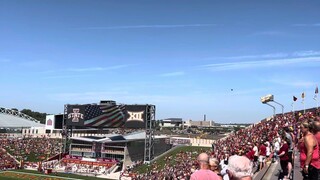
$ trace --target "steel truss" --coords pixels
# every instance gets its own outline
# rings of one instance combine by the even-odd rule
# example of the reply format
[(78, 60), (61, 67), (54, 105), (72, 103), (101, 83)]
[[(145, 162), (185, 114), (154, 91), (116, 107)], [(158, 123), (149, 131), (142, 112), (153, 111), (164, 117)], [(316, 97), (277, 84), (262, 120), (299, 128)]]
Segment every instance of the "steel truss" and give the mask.
[(146, 130), (145, 143), (144, 162), (149, 164), (150, 162), (154, 157), (154, 135), (155, 117), (155, 112), (156, 110), (155, 105), (147, 105), (146, 108), (146, 127), (145, 132)]
[(19, 111), (14, 110), (10, 109), (2, 108), (1, 106), (0, 111), (0, 113), (3, 114), (10, 115), (26, 119), (32, 121), (37, 122), (35, 123), (40, 123), (40, 121), (25, 114)]

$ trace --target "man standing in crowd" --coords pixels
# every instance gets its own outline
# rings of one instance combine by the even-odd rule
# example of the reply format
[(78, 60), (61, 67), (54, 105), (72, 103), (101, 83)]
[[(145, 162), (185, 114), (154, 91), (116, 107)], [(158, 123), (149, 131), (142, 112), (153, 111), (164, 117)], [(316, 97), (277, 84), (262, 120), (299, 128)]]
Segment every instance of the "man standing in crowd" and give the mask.
[(229, 157), (228, 166), (228, 173), (230, 180), (252, 180), (252, 164), (250, 160), (244, 156), (243, 156), (234, 155)]
[(210, 170), (209, 167), (209, 158), (208, 154), (204, 153), (200, 153), (197, 159), (197, 160), (200, 166), (200, 170), (199, 170), (195, 172), (191, 175), (191, 180), (218, 180), (220, 179), (218, 175)]
[(289, 158), (287, 167), (288, 169), (288, 176), (289, 178), (292, 172), (293, 162), (294, 162), (293, 159), (294, 144), (293, 137), (292, 137), (288, 126), (285, 126), (284, 128), (286, 141), (288, 145), (289, 149), (288, 150), (288, 158)]
[(259, 168), (261, 171), (263, 167), (265, 167), (266, 152), (266, 147), (263, 142), (264, 141), (262, 141), (259, 147), (259, 161), (260, 165)]
[(255, 153), (254, 154), (254, 167), (257, 167), (258, 165), (259, 150), (258, 149), (258, 144), (257, 141), (254, 145), (253, 149)]
[(277, 136), (274, 140), (274, 155), (273, 155), (275, 163), (277, 164), (278, 162), (278, 155), (280, 148), (280, 142), (278, 137)]
[(287, 180), (289, 179), (288, 172), (288, 163), (289, 159), (288, 154), (289, 147), (286, 140), (285, 141), (285, 136), (283, 133), (282, 143), (281, 143), (282, 145), (279, 151), (278, 157), (279, 155), (280, 159), (280, 164), (282, 171), (282, 173), (284, 177), (284, 178), (282, 179)]

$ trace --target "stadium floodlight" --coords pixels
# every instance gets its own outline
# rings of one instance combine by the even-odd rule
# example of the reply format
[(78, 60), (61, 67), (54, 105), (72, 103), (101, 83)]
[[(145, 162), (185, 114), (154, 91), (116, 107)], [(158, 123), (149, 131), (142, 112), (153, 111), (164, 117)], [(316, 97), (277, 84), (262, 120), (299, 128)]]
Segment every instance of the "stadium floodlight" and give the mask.
[(274, 100), (274, 96), (270, 94), (265, 96), (264, 96), (260, 98), (260, 99), (263, 104), (266, 103), (267, 103)]
[(274, 96), (270, 94), (265, 96), (264, 96), (260, 98), (260, 99), (262, 103), (267, 105), (273, 108), (273, 117), (275, 118), (276, 117), (276, 113), (274, 112), (276, 112), (276, 108), (267, 102), (270, 102), (274, 100)]
[(284, 115), (284, 106), (278, 102), (277, 102), (273, 100), (273, 102), (281, 106), (282, 108), (282, 115)]
[(282, 108), (282, 114), (284, 114), (284, 106), (278, 102), (274, 100), (274, 95), (270, 94), (268, 95), (267, 95), (263, 97), (260, 98), (262, 99), (260, 99), (263, 104), (266, 104), (271, 105), (269, 104), (267, 103), (269, 102), (273, 102), (281, 106)]

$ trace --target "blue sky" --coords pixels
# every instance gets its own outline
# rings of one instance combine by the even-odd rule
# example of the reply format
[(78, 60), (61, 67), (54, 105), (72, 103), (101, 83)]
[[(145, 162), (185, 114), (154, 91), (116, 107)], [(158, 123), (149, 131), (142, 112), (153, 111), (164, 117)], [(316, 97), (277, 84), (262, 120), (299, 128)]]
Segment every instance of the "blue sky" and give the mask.
[[(317, 106), (313, 96), (320, 77), (320, 1), (248, 1), (164, 0), (160, 1), (150, 0), (44, 0), (32, 1), (0, 0), (0, 81), (1, 85), (0, 106), (4, 107), (29, 108), (37, 111), (51, 113), (62, 113), (64, 104), (83, 103), (96, 103), (103, 99), (109, 99), (128, 104), (155, 104), (157, 108), (156, 118), (180, 117), (184, 119), (201, 120), (205, 113), (208, 120), (226, 123), (256, 122), (272, 114), (272, 109), (260, 103), (260, 97), (267, 94), (274, 94), (275, 100), (285, 105), (285, 111), (291, 111), (292, 95), (299, 98), (295, 105), (295, 109), (304, 109), (301, 100), (301, 92), (306, 94), (305, 104), (306, 108)], [(277, 112), (281, 112), (281, 108), (277, 105)]]

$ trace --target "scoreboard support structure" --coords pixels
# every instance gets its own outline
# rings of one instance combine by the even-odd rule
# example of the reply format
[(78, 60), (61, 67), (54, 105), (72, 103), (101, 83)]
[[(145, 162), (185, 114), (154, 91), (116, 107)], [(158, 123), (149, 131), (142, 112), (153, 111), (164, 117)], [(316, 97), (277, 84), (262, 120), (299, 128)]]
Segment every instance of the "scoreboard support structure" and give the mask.
[(144, 163), (149, 164), (150, 162), (154, 157), (154, 138), (155, 114), (156, 110), (155, 105), (147, 105), (146, 108), (146, 127), (145, 131), (146, 133), (145, 142), (144, 159)]

